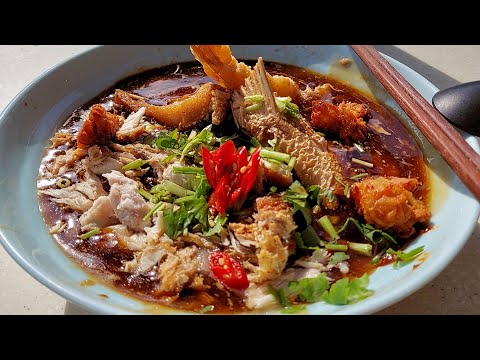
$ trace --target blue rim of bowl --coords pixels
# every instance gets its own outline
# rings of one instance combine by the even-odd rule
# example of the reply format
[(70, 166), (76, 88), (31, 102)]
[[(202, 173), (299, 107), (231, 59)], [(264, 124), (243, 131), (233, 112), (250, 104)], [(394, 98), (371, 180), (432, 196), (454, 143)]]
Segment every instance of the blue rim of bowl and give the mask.
[[(386, 293), (381, 295), (373, 302), (360, 302), (345, 309), (341, 309), (334, 314), (342, 315), (369, 314), (380, 311), (391, 305), (399, 302), (423, 287), (439, 275), (458, 254), (470, 237), (477, 223), (476, 221), (471, 221), (457, 237), (458, 246), (456, 251), (451, 252), (444, 256), (436, 259), (427, 270), (417, 277), (407, 280), (402, 287), (393, 289)], [(7, 252), (20, 266), (39, 282), (65, 299), (95, 314), (139, 314), (139, 312), (112, 306), (83, 294), (79, 291), (70, 290), (59, 285), (49, 279), (48, 275), (38, 270), (20, 255), (0, 230), (0, 241)], [(0, 114), (0, 123), (4, 118), (4, 114), (8, 113), (16, 104), (17, 100), (21, 98), (40, 82), (46, 76), (54, 72), (65, 64), (91, 53), (98, 51), (102, 46), (96, 46), (66, 59), (54, 65), (45, 71), (32, 81), (13, 98)], [(383, 56), (403, 74), (408, 73), (421, 79), (424, 86), (429, 87), (431, 91), (438, 93), (439, 89), (419, 73), (389, 56), (382, 53)], [(473, 135), (468, 135), (466, 139), (476, 152), (480, 154), (480, 145)], [(478, 219), (480, 212), (480, 204), (477, 200), (476, 206), (472, 208), (474, 218)], [(193, 315), (195, 313), (185, 312), (175, 312), (175, 314)]]

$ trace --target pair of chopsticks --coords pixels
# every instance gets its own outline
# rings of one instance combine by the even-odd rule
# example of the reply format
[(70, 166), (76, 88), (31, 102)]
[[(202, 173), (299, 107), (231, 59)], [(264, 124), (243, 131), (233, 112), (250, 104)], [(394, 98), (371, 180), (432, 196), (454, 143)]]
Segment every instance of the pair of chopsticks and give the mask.
[(439, 153), (463, 182), (468, 189), (480, 200), (480, 157), (455, 129), (452, 125), (448, 123), (438, 111), (431, 106), (409, 82), (391, 65), (385, 59), (373, 46), (365, 45), (351, 45), (352, 48), (402, 108), (432, 145)]

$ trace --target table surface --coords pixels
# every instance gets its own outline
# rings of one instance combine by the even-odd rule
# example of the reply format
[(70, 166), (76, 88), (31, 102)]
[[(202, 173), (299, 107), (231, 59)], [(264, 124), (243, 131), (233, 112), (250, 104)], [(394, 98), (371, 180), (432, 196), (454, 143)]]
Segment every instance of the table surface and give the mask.
[[(480, 314), (480, 269), (478, 262), (480, 255), (480, 222), (466, 245), (451, 264), (436, 278), (423, 288), (404, 300), (378, 313), (380, 314)], [(480, 46), (452, 45), (448, 46), (428, 45), (403, 45), (397, 46), (383, 45), (376, 48), (381, 51), (404, 63), (425, 77), (441, 89), (466, 81), (480, 80)], [(0, 314), (81, 314), (86, 312), (71, 304), (67, 304), (65, 300), (35, 280), (10, 258), (0, 245)], [(88, 45), (35, 46), (29, 45), (0, 45), (0, 109), (4, 108), (22, 88), (50, 67), (71, 56), (92, 47)]]

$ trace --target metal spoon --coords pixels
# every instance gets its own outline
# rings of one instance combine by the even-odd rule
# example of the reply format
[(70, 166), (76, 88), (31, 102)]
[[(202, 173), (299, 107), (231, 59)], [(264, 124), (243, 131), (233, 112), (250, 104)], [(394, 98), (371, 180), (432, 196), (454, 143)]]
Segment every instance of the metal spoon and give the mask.
[(454, 86), (437, 92), (433, 97), (432, 101), (433, 105), (450, 123), (467, 132), (476, 136), (480, 136), (480, 81), (474, 81)]

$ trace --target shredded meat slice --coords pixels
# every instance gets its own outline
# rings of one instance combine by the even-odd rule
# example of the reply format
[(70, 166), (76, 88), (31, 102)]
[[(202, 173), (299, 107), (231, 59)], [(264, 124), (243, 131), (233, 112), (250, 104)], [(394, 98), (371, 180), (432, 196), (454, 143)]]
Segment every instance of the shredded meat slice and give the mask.
[(356, 207), (360, 215), (363, 215), (367, 223), (373, 224), (378, 228), (385, 230), (389, 230), (397, 233), (402, 237), (408, 237), (415, 233), (414, 225), (418, 222), (427, 222), (431, 216), (430, 212), (423, 201), (415, 198), (413, 193), (418, 185), (418, 180), (414, 178), (410, 179), (406, 178), (390, 177), (373, 177), (354, 184), (351, 188), (351, 195), (355, 201)]
[(120, 170), (124, 164), (113, 157), (113, 154), (107, 147), (103, 146), (94, 145), (89, 147), (87, 152), (89, 156), (82, 161), (87, 170), (97, 175), (102, 175), (110, 172), (113, 170)]
[(367, 107), (363, 104), (347, 102), (343, 102), (337, 105), (332, 104), (321, 100), (316, 100), (312, 102), (312, 112), (311, 117), (313, 126), (325, 131), (338, 132), (341, 139), (348, 141), (362, 141), (366, 139), (367, 129), (366, 123), (363, 119), (368, 113)]
[(109, 226), (118, 223), (118, 220), (115, 215), (113, 209), (112, 205), (108, 196), (102, 196), (95, 200), (93, 204), (79, 219), (80, 223), (82, 227), (82, 231), (87, 231), (91, 230), (95, 228), (101, 228)]
[(135, 231), (142, 231), (146, 227), (152, 226), (150, 219), (144, 220), (143, 219), (150, 209), (150, 206), (139, 193), (137, 183), (133, 180), (126, 177), (121, 173), (117, 171), (113, 171), (103, 175), (108, 181), (110, 185), (110, 190), (109, 197), (113, 207), (115, 215), (120, 221), (123, 224)]
[(65, 154), (61, 155), (55, 157), (54, 161), (47, 163), (46, 168), (51, 177), (59, 176), (70, 170), (74, 168), (77, 160), (81, 159), (82, 156), (79, 156), (76, 152), (74, 148), (66, 150)]
[(107, 112), (103, 106), (97, 104), (92, 106), (89, 114), (77, 136), (77, 146), (80, 148), (87, 148), (95, 144), (106, 144), (113, 138), (120, 127), (120, 122), (118, 117), (114, 114)]
[(44, 194), (50, 196), (52, 201), (65, 205), (76, 211), (85, 212), (92, 206), (93, 202), (89, 199), (81, 192), (77, 190), (74, 185), (61, 189), (52, 189), (40, 190), (39, 193)]
[(118, 131), (117, 130), (116, 137), (120, 142), (128, 142), (128, 141), (132, 142), (136, 140), (140, 136), (144, 133), (147, 124), (143, 120), (143, 116), (145, 113), (145, 108), (141, 107), (138, 111), (132, 113), (127, 117)]

